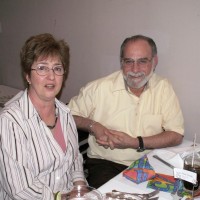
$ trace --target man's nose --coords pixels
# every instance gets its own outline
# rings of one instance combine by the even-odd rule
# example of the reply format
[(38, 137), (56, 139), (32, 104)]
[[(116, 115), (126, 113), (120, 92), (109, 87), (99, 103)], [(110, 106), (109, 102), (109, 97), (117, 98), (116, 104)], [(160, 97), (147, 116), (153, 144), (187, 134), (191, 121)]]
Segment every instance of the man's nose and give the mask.
[(140, 70), (140, 66), (139, 66), (138, 62), (133, 62), (131, 67), (131, 71), (136, 72), (138, 72)]

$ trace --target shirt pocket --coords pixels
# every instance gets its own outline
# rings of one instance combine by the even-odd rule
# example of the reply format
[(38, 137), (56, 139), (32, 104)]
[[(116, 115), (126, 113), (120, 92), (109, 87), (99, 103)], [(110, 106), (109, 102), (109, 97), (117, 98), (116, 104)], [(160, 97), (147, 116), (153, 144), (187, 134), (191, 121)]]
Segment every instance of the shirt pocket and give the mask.
[(142, 121), (142, 133), (144, 136), (148, 136), (155, 135), (159, 133), (163, 132), (162, 121), (162, 115), (155, 115), (147, 114), (149, 115), (144, 115)]

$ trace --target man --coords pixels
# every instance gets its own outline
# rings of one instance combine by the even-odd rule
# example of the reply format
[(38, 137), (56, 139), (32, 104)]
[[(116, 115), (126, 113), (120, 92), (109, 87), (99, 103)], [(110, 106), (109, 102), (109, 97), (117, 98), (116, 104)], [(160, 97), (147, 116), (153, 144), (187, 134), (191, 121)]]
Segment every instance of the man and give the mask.
[(121, 70), (101, 79), (91, 82), (81, 89), (79, 95), (75, 97), (70, 101), (69, 106), (71, 110), (78, 128), (90, 131), (89, 141), (88, 158), (87, 162), (89, 173), (89, 178), (88, 180), (90, 185), (97, 188), (122, 171), (134, 161), (138, 159), (152, 149), (178, 145), (182, 142), (183, 135), (184, 131), (183, 118), (177, 97), (170, 83), (165, 79), (155, 74), (155, 68), (158, 62), (157, 50), (156, 45), (152, 39), (141, 35), (137, 35), (129, 38), (125, 39), (121, 46), (120, 58), (121, 66)]

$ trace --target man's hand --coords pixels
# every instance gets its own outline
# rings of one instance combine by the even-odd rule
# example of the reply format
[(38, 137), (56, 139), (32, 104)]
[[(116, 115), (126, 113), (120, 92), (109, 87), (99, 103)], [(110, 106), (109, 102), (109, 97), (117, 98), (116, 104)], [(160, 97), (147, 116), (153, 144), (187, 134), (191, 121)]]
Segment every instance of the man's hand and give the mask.
[[(146, 149), (164, 148), (167, 147), (174, 146), (180, 144), (182, 141), (183, 136), (181, 134), (171, 131), (165, 131), (158, 134), (152, 136), (144, 137), (143, 138), (144, 144)], [(123, 132), (118, 131), (114, 130), (107, 130), (109, 131), (105, 131), (105, 135), (107, 135), (108, 139), (107, 143), (103, 141), (98, 139), (97, 142), (99, 145), (103, 146), (107, 145), (112, 149), (116, 148), (120, 149), (124, 149), (128, 148), (137, 149), (139, 145), (138, 139), (136, 138), (134, 138)]]
[(135, 150), (138, 146), (138, 142), (137, 139), (134, 138), (123, 132), (118, 131), (114, 130), (107, 130), (106, 129), (105, 134), (108, 138), (108, 140), (106, 141), (100, 139), (102, 138), (97, 139), (97, 143), (102, 146), (108, 145), (110, 148), (111, 149), (118, 148), (118, 149), (135, 148)]
[[(98, 122), (95, 122), (91, 129), (93, 130), (88, 130), (88, 126), (94, 121), (90, 119), (78, 116), (74, 116), (75, 121), (77, 125), (77, 127), (84, 129), (82, 130), (92, 131), (93, 136), (96, 138), (97, 143), (105, 148), (109, 148), (110, 147), (112, 149), (116, 148), (120, 149), (124, 149), (128, 148), (137, 149), (139, 145), (138, 139), (134, 138), (123, 132), (108, 129)], [(155, 134), (151, 136), (146, 136), (146, 137), (141, 133), (137, 136), (142, 136), (145, 147), (147, 149), (163, 148), (177, 145), (181, 143), (183, 138), (183, 135), (173, 131), (163, 131), (163, 132)]]

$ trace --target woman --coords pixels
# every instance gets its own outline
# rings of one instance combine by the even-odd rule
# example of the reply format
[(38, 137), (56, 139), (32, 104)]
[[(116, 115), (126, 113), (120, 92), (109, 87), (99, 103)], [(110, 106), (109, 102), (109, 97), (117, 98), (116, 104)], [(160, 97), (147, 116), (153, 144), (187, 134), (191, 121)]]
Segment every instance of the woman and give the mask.
[[(69, 64), (69, 47), (63, 40), (57, 41), (49, 34), (40, 34), (29, 38), (23, 47), (21, 53), (21, 64), (25, 79), (29, 85), (26, 90), (18, 94), (10, 101), (6, 105), (0, 115), (0, 199), (11, 200), (11, 199), (36, 200), (40, 199), (47, 200), (53, 200), (58, 191), (65, 193), (75, 185), (82, 184), (86, 184), (83, 171), (82, 162), (82, 157), (78, 149), (78, 137), (76, 127), (73, 119), (67, 106), (56, 99), (56, 95), (60, 92), (62, 86), (68, 74)], [(63, 193), (62, 197), (66, 196)]]

